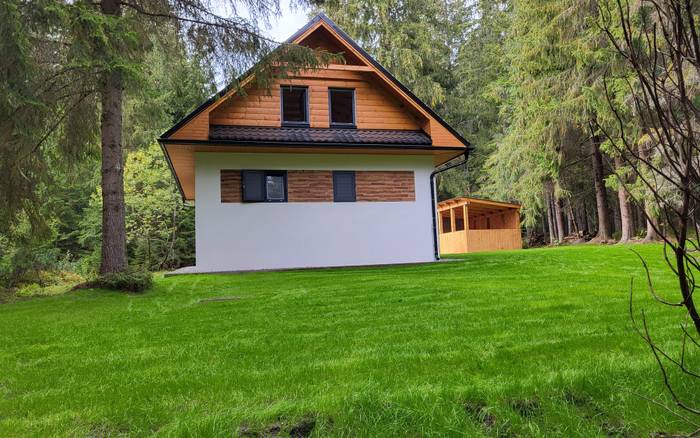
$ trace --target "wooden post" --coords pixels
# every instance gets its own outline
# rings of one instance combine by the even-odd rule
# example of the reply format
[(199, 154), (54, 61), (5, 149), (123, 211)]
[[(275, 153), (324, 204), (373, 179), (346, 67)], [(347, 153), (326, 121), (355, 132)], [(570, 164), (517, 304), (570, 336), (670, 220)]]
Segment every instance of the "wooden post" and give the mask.
[(466, 203), (463, 207), (464, 221), (464, 234), (465, 248), (465, 252), (469, 252), (469, 233), (470, 227), (468, 213), (468, 206)]
[(442, 211), (438, 210), (437, 214), (438, 218), (438, 233), (440, 234), (444, 234), (443, 225), (442, 223), (443, 221)]
[(456, 222), (455, 220), (454, 209), (450, 207), (449, 212), (450, 210), (451, 232), (454, 232), (456, 229), (456, 225), (455, 227)]

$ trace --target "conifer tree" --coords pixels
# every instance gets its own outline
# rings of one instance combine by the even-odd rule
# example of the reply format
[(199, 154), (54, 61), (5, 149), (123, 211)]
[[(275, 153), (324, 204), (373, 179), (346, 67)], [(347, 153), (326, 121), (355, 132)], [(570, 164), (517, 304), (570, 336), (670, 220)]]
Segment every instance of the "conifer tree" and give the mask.
[[(138, 89), (146, 67), (146, 55), (155, 38), (166, 51), (183, 41), (189, 54), (203, 62), (217, 67), (219, 75), (228, 79), (234, 78), (257, 60), (262, 59), (255, 72), (261, 84), (283, 67), (293, 69), (315, 66), (327, 60), (326, 56), (305, 48), (277, 43), (264, 37), (259, 30), (259, 21), (279, 12), (279, 2), (259, 0), (241, 2), (233, 0), (222, 2), (216, 10), (209, 1), (197, 0), (104, 0), (96, 1), (41, 0), (32, 2), (10, 0), (0, 3), (0, 54), (6, 67), (0, 71), (0, 138), (5, 148), (0, 165), (5, 177), (0, 195), (3, 207), (0, 221), (9, 224), (21, 210), (39, 224), (34, 188), (45, 175), (47, 149), (53, 145), (68, 158), (77, 159), (99, 142), (101, 155), (102, 213), (102, 255), (100, 271), (104, 273), (121, 272), (127, 268), (123, 166), (123, 95)], [(244, 5), (249, 19), (237, 13)], [(224, 16), (218, 11), (229, 9), (232, 16)]]

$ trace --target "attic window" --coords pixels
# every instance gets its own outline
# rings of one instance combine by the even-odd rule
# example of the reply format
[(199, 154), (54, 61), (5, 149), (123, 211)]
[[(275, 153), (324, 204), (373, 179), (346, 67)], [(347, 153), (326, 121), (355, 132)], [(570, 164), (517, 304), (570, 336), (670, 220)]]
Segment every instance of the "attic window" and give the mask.
[(329, 89), (330, 123), (332, 127), (342, 127), (355, 128), (355, 102), (354, 95), (355, 93), (353, 89)]
[(283, 86), (281, 89), (282, 109), (282, 126), (309, 126), (308, 115), (308, 89), (304, 87)]

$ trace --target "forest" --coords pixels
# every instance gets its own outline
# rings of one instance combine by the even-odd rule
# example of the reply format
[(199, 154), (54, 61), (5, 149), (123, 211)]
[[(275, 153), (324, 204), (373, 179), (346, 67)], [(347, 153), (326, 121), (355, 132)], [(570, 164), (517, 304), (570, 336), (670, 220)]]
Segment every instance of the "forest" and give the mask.
[[(318, 54), (266, 38), (259, 27), (281, 10), (276, 2), (246, 2), (245, 14), (237, 2), (231, 2), (231, 16), (224, 16), (196, 1), (71, 2), (6, 0), (0, 4), (0, 55), (4, 62), (0, 75), (0, 135), (2, 139), (0, 194), (0, 282), (5, 288), (36, 287), (128, 269), (162, 271), (194, 263), (194, 205), (183, 204), (156, 139), (189, 111), (260, 60), (256, 67), (263, 81), (267, 66), (282, 57), (293, 69), (319, 65), (340, 54)], [(628, 31), (639, 33), (632, 45), (648, 36), (655, 4), (601, 0), (375, 0), (331, 0), (294, 3), (311, 14), (324, 12), (391, 72), (433, 108), (474, 145), (467, 166), (446, 172), (438, 181), (439, 199), (467, 195), (522, 203), (523, 238), (528, 246), (591, 242), (658, 241), (670, 220), (654, 200), (660, 191), (672, 192), (663, 183), (645, 184), (644, 168), (663, 167), (664, 156), (654, 148), (660, 141), (635, 103), (641, 83), (622, 46)], [(696, 92), (699, 78), (696, 71), (687, 72), (685, 89)], [(633, 148), (619, 147), (620, 139)]]

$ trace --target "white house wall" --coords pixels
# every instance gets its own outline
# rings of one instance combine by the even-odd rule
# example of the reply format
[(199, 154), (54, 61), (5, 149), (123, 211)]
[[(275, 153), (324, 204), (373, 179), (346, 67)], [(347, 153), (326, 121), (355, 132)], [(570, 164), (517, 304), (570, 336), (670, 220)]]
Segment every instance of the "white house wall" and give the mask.
[[(196, 227), (196, 271), (204, 272), (384, 264), (434, 261), (433, 249), (430, 188), (429, 179), (433, 167), (432, 156), (417, 156), (274, 154), (244, 154), (213, 152), (200, 152), (195, 155)], [(258, 203), (220, 203), (220, 173), (222, 169), (299, 170), (413, 170), (415, 175), (415, 202), (360, 202), (342, 203), (324, 202)]]

